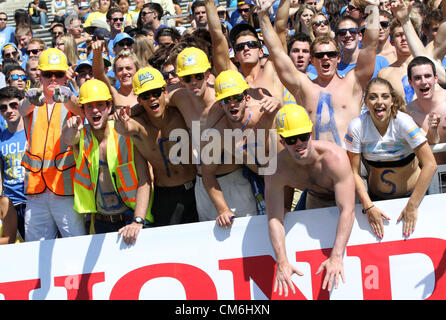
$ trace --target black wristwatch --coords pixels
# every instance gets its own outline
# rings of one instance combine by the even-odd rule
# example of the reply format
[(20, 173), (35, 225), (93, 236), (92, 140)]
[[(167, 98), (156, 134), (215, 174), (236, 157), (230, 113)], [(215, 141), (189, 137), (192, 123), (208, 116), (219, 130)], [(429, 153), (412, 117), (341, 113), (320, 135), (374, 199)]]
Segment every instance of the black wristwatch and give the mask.
[(135, 218), (134, 216), (133, 222), (137, 222), (136, 223), (144, 225), (144, 221), (145, 219), (138, 216), (136, 216)]

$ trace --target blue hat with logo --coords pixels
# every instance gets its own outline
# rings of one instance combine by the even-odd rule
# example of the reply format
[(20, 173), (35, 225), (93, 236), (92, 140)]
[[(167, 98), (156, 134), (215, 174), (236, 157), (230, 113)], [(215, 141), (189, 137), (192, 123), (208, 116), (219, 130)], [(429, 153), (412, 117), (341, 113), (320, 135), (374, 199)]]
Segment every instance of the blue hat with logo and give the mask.
[(122, 33), (117, 34), (113, 41), (113, 47), (114, 47), (121, 41), (125, 39), (130, 39), (134, 44), (134, 39), (128, 34), (124, 32), (120, 32)]
[(1, 48), (1, 53), (0, 55), (3, 56), (3, 53), (6, 48), (10, 47), (14, 47), (16, 50), (17, 52), (18, 50), (17, 46), (13, 43), (9, 43), (11, 42), (4, 44)]
[(78, 60), (77, 63), (75, 70), (77, 72), (80, 67), (86, 65), (90, 66), (91, 68), (92, 66), (92, 61), (87, 59), (81, 59), (83, 60)]

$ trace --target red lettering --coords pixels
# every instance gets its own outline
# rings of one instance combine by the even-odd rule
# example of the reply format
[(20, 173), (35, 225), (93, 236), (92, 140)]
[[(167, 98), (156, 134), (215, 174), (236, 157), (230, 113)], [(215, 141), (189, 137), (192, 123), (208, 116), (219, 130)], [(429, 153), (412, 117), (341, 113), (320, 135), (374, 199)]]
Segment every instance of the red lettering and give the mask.
[(40, 279), (33, 279), (31, 280), (18, 281), (12, 282), (0, 283), (0, 293), (4, 295), (5, 300), (29, 300), (30, 291), (41, 288), (41, 283)]
[[(279, 291), (273, 292), (275, 276), (277, 269), (276, 261), (268, 254), (263, 256), (258, 256), (243, 258), (219, 260), (219, 270), (230, 270), (233, 274), (234, 296), (234, 300), (247, 300), (252, 299), (251, 295), (250, 282), (251, 277), (266, 297), (272, 300), (306, 300), (306, 298), (295, 284), (294, 287), (296, 292), (294, 295), (290, 289), (287, 297), (277, 295)], [(315, 250), (299, 252), (296, 253), (296, 261), (304, 261), (309, 263), (312, 271), (311, 277), (312, 281), (313, 295), (314, 299), (329, 299), (329, 292), (321, 289), (323, 277), (323, 273), (316, 275), (315, 274), (321, 263), (326, 260), (330, 253), (331, 249), (324, 249), (322, 250)]]
[(114, 286), (110, 295), (110, 300), (135, 300), (139, 299), (139, 294), (142, 286), (148, 281), (157, 278), (164, 277), (168, 277), (176, 279), (181, 282), (185, 290), (187, 300), (217, 300), (217, 290), (211, 278), (202, 270), (192, 265), (177, 263), (165, 263), (146, 266), (134, 270), (121, 277)]
[(92, 300), (92, 288), (94, 284), (105, 281), (105, 275), (104, 271), (99, 273), (92, 273), (66, 276), (54, 277), (54, 285), (57, 287), (65, 287), (67, 290), (67, 300)]
[(366, 271), (366, 267), (372, 265), (377, 267), (379, 272), (378, 282), (378, 286), (368, 286), (363, 284), (363, 299), (367, 300), (386, 299), (392, 300), (390, 280), (389, 257), (395, 255), (400, 255), (414, 253), (422, 253), (427, 255), (433, 261), (435, 276), (435, 287), (433, 292), (428, 299), (433, 300), (446, 298), (446, 278), (444, 274), (446, 270), (446, 258), (445, 254), (446, 246), (446, 240), (431, 238), (419, 238), (400, 241), (394, 241), (379, 243), (367, 244), (347, 247), (347, 255), (360, 257), (361, 263), (361, 269), (363, 281), (367, 278), (368, 273)]

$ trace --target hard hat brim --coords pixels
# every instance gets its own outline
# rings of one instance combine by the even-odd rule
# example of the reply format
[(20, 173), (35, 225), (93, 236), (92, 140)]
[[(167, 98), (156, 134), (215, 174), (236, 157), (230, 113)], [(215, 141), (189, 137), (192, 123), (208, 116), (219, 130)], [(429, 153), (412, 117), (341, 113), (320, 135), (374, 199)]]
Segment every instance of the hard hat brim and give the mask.
[(310, 125), (308, 126), (307, 126), (291, 130), (281, 131), (282, 130), (277, 130), (277, 133), (283, 137), (286, 138), (293, 136), (312, 132), (313, 126), (314, 125)]

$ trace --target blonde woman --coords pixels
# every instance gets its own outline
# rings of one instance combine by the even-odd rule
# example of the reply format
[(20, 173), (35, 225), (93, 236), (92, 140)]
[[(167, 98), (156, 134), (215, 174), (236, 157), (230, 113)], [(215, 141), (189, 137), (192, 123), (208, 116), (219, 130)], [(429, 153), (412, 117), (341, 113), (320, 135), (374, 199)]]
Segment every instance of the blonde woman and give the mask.
[[(386, 80), (378, 77), (370, 81), (365, 90), (364, 99), (367, 111), (351, 121), (344, 140), (354, 176), (357, 194), (363, 206), (362, 212), (367, 215), (371, 227), (377, 237), (382, 238), (384, 233), (383, 220), (389, 220), (389, 218), (373, 201), (408, 197), (407, 203), (396, 221), (404, 220), (403, 229), (403, 234), (406, 238), (414, 231), (418, 215), (418, 208), (428, 188), (437, 168), (436, 162), (426, 138), (411, 116), (404, 112), (405, 108), (404, 100), (397, 94), (391, 84)], [(368, 175), (367, 188), (360, 175), (360, 165), (362, 160), (368, 164)]]
[(146, 36), (142, 34), (139, 34), (134, 37), (135, 42), (133, 46), (133, 50), (138, 59), (141, 66), (141, 67), (145, 67), (150, 66), (149, 62), (148, 62), (150, 58), (154, 55), (155, 51), (155, 49), (153, 45)]
[(56, 40), (55, 47), (64, 52), (67, 58), (68, 64), (69, 65), (75, 65), (79, 59), (79, 55), (76, 42), (74, 38), (71, 34), (66, 34), (68, 35), (63, 35), (58, 37)]
[(320, 36), (328, 36), (332, 38), (334, 38), (334, 34), (331, 29), (329, 20), (328, 19), (322, 12), (319, 12), (315, 14), (311, 20), (310, 25), (309, 34), (312, 41), (316, 38)]
[(294, 16), (294, 27), (295, 33), (302, 32), (308, 34), (309, 34), (310, 24), (311, 21), (313, 17), (316, 13), (316, 11), (313, 6), (307, 5), (308, 4), (304, 4), (299, 7), (299, 9)]

